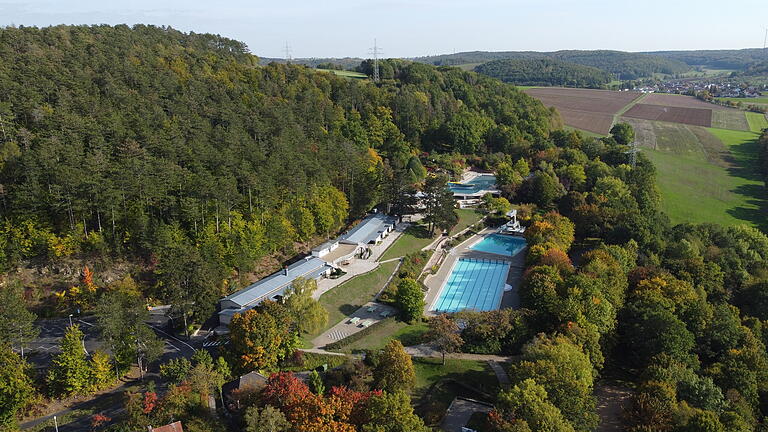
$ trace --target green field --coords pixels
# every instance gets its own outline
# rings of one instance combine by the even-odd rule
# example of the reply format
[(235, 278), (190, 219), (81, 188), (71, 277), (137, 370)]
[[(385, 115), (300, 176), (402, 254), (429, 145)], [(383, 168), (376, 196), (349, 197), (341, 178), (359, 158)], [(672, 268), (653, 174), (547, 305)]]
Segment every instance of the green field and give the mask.
[(434, 358), (414, 358), (414, 365), (416, 373), (416, 385), (414, 389), (414, 396), (420, 396), (433, 384), (438, 381), (444, 379), (452, 379), (479, 390), (494, 395), (498, 388), (498, 382), (494, 373), (488, 364), (484, 361), (452, 359), (446, 359), (446, 365), (441, 365), (441, 359)]
[(673, 223), (690, 222), (711, 222), (729, 225), (746, 224), (765, 228), (765, 219), (762, 213), (766, 200), (766, 192), (756, 166), (757, 149), (755, 141), (757, 133), (710, 128), (708, 132), (722, 143), (723, 147), (717, 150), (706, 137), (690, 140), (690, 136), (698, 137), (689, 129), (689, 136), (681, 132), (675, 137), (674, 133), (657, 132), (657, 140), (672, 137), (667, 144), (657, 145), (655, 149), (643, 150), (656, 167), (658, 174), (658, 183), (662, 197), (662, 207)]
[(317, 71), (333, 73), (333, 74), (349, 78), (360, 79), (367, 79), (368, 77), (366, 74), (357, 72), (344, 70), (324, 69), (316, 69)]
[(740, 102), (746, 105), (753, 104), (768, 104), (768, 97), (762, 96), (764, 97), (750, 98), (738, 98), (726, 97), (716, 98), (717, 100), (724, 101), (729, 101), (737, 103)]
[(380, 325), (377, 325), (373, 331), (365, 337), (340, 349), (340, 351), (350, 353), (365, 350), (370, 350), (381, 349), (392, 339), (397, 339), (405, 346), (417, 345), (422, 342), (422, 336), (427, 330), (427, 324), (422, 322), (410, 325), (401, 321), (393, 320), (389, 320)]
[(320, 304), (328, 311), (329, 316), (327, 326), (312, 337), (326, 330), (339, 322), (345, 317), (352, 313), (364, 304), (372, 300), (374, 295), (382, 288), (394, 271), (398, 263), (393, 261), (388, 263), (381, 264), (378, 268), (368, 273), (357, 276), (339, 285), (322, 295), (319, 300)]
[(762, 132), (762, 130), (768, 128), (768, 118), (763, 114), (752, 112), (745, 112), (747, 118), (750, 130), (754, 132)]
[(381, 261), (404, 256), (410, 253), (416, 252), (422, 249), (431, 243), (436, 237), (430, 236), (425, 226), (421, 225), (411, 225), (385, 252), (380, 259)]
[(750, 130), (750, 125), (747, 121), (747, 117), (745, 116), (745, 112), (738, 110), (712, 110), (712, 128), (748, 131)]

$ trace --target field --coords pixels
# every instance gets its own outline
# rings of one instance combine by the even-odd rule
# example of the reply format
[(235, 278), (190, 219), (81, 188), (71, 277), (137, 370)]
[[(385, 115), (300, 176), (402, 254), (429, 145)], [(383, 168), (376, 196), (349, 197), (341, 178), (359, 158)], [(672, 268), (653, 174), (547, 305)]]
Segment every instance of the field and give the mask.
[(380, 265), (377, 269), (365, 274), (357, 276), (325, 293), (320, 297), (319, 302), (328, 312), (329, 316), (327, 326), (322, 331), (326, 330), (340, 321), (346, 316), (352, 313), (368, 301), (372, 300), (374, 295), (381, 289), (392, 274), (397, 264), (396, 262), (389, 262)]
[(359, 79), (367, 79), (368, 77), (367, 75), (362, 73), (351, 71), (344, 70), (322, 69), (316, 69), (317, 71), (326, 72), (332, 73), (336, 75), (341, 76), (348, 78)]
[(719, 100), (724, 101), (728, 101), (737, 103), (740, 102), (746, 105), (754, 104), (761, 105), (768, 105), (768, 96), (763, 96), (755, 98), (716, 98)]
[(697, 108), (715, 110), (733, 110), (733, 109), (710, 103), (700, 100), (690, 96), (673, 94), (652, 93), (647, 95), (643, 102), (648, 104), (669, 106), (670, 107)]
[(711, 222), (729, 225), (746, 224), (765, 228), (765, 219), (760, 215), (767, 198), (763, 184), (755, 169), (755, 133), (633, 119), (624, 119), (635, 127), (637, 140), (643, 152), (654, 164), (657, 170), (657, 180), (662, 198), (662, 207), (673, 223), (692, 222), (700, 223)]
[(738, 110), (712, 110), (712, 127), (723, 129), (750, 131), (750, 126), (747, 121), (748, 113)]
[(675, 123), (679, 123), (709, 127), (712, 127), (712, 111), (709, 109), (691, 108), (675, 107), (659, 105), (643, 104), (636, 104), (624, 114), (627, 117), (649, 120), (655, 120)]
[(748, 123), (748, 130), (755, 132), (760, 132), (764, 129), (768, 128), (768, 117), (763, 114), (751, 112), (745, 112)]
[(546, 88), (535, 88), (525, 89), (526, 93), (540, 100), (546, 106), (552, 106), (558, 109), (565, 124), (578, 129), (604, 135), (608, 134), (616, 115), (626, 110), (627, 106), (638, 100), (643, 94), (632, 92), (618, 92), (603, 90), (579, 89), (548, 87)]

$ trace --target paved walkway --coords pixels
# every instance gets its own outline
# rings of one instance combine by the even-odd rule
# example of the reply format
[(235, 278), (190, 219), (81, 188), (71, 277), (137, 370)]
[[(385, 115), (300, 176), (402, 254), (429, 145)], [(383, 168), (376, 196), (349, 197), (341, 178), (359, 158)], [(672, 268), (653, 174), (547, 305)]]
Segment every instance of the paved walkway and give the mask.
[(500, 386), (503, 389), (508, 389), (511, 383), (510, 379), (506, 371), (502, 365), (500, 365), (498, 361), (493, 360), (489, 360), (488, 363), (489, 365), (496, 375)]
[[(512, 358), (506, 356), (463, 353), (448, 353), (445, 358), (484, 361), (493, 361), (499, 363), (507, 362)], [(406, 347), (405, 350), (410, 356), (418, 357), (441, 358), (443, 354), (426, 344), (422, 344)]]
[(352, 259), (349, 264), (339, 266), (347, 273), (337, 279), (323, 278), (318, 281), (318, 289), (313, 293), (312, 297), (317, 300), (325, 293), (330, 290), (356, 276), (367, 273), (377, 268), (380, 263), (377, 260), (405, 230), (410, 224), (405, 222), (397, 225), (393, 231), (379, 244), (371, 247), (372, 253), (368, 259)]

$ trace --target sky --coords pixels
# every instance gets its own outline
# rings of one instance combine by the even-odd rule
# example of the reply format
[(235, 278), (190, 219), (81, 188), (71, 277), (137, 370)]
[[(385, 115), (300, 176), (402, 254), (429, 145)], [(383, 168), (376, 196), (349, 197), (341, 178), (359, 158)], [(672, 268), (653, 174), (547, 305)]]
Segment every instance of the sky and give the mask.
[(629, 51), (754, 48), (762, 47), (768, 20), (768, 3), (764, 0), (739, 0), (725, 3), (719, 0), (645, 0), (640, 2), (591, 0), (369, 0), (365, 1), (311, 0), (226, 0), (0, 0), (0, 25), (46, 26), (60, 24), (144, 24), (167, 25), (183, 31), (218, 34), (245, 42), (254, 54), (265, 57), (285, 57), (285, 46), (289, 46), (293, 57), (367, 57), (375, 38), (385, 57), (413, 57), (467, 51), (552, 51), (566, 49), (611, 49)]

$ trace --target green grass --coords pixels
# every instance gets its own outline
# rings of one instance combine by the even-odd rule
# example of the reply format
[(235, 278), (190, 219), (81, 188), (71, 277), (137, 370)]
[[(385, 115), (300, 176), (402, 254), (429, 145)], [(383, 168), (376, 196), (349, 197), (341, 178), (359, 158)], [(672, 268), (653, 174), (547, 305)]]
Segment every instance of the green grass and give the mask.
[[(663, 133), (657, 134), (658, 150), (643, 150), (659, 171), (657, 178), (662, 197), (662, 207), (673, 223), (690, 222), (713, 222), (727, 225), (746, 224), (765, 227), (765, 219), (762, 214), (762, 207), (766, 201), (766, 193), (756, 166), (757, 149), (755, 140), (757, 133), (710, 128), (708, 131), (722, 142), (725, 156), (714, 155), (714, 150), (701, 143), (699, 148), (684, 140), (666, 139)], [(718, 157), (722, 157), (720, 163), (712, 162)]]
[(746, 117), (749, 124), (749, 127), (752, 132), (762, 132), (763, 129), (768, 128), (768, 118), (763, 114), (752, 112), (746, 112)]
[(452, 235), (461, 231), (479, 221), (484, 215), (475, 209), (457, 209), (456, 212), (459, 216), (459, 220), (452, 230), (450, 234)]
[(322, 295), (319, 300), (320, 304), (327, 310), (329, 315), (327, 326), (319, 332), (309, 337), (310, 339), (336, 324), (359, 308), (364, 304), (372, 300), (375, 294), (381, 289), (392, 274), (397, 265), (396, 261), (381, 264), (378, 268), (368, 273), (357, 276), (339, 285)]
[(750, 130), (750, 126), (747, 121), (747, 117), (745, 116), (745, 112), (737, 110), (712, 110), (712, 128), (737, 130), (746, 131)]
[(488, 394), (494, 395), (498, 388), (498, 382), (495, 374), (486, 361), (454, 359), (446, 359), (446, 364), (442, 366), (440, 358), (414, 358), (413, 361), (416, 374), (416, 384), (413, 391), (414, 396), (421, 396), (433, 384), (444, 379), (451, 379)]
[(406, 230), (385, 252), (380, 259), (381, 261), (404, 256), (410, 253), (416, 252), (422, 249), (431, 243), (436, 237), (430, 236), (426, 227), (422, 225), (411, 225)]
[(364, 338), (344, 347), (341, 352), (355, 352), (365, 350), (373, 350), (383, 348), (391, 339), (397, 339), (405, 346), (415, 345), (421, 343), (423, 334), (427, 331), (427, 324), (422, 322), (418, 322), (414, 324), (409, 324), (400, 321), (392, 320), (381, 325), (377, 326), (375, 330)]
[(768, 104), (768, 97), (744, 98), (722, 97), (720, 98), (716, 98), (717, 100), (734, 102), (736, 103), (741, 102), (745, 105), (754, 104)]
[(357, 72), (344, 70), (322, 69), (316, 69), (317, 71), (333, 73), (333, 74), (349, 78), (360, 79), (367, 79), (368, 77), (366, 74)]

